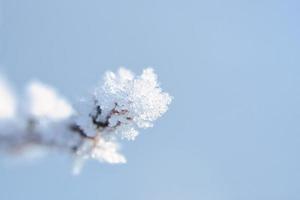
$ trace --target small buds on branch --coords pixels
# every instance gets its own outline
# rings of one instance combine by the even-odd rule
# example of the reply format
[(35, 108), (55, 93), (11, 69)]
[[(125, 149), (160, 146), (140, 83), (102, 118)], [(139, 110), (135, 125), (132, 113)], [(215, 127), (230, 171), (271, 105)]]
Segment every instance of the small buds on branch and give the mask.
[[(113, 164), (121, 163), (125, 163), (126, 159), (119, 151), (118, 139), (134, 140), (138, 134), (138, 128), (147, 128), (153, 126), (153, 122), (167, 111), (168, 107), (172, 100), (169, 94), (162, 91), (157, 81), (157, 76), (151, 68), (145, 69), (140, 76), (136, 76), (127, 69), (120, 68), (117, 73), (107, 72), (104, 77), (103, 84), (97, 87), (91, 96), (81, 100), (78, 108), (74, 108), (52, 88), (41, 83), (37, 82), (32, 82), (27, 89), (27, 96), (24, 104), (18, 104), (15, 97), (8, 86), (4, 81), (0, 80), (0, 152), (6, 152), (23, 153), (32, 147), (45, 149), (55, 151), (63, 151), (74, 156), (76, 160), (74, 168), (74, 173), (79, 173), (81, 168), (86, 160), (93, 159)], [(20, 106), (25, 109), (18, 110)]]

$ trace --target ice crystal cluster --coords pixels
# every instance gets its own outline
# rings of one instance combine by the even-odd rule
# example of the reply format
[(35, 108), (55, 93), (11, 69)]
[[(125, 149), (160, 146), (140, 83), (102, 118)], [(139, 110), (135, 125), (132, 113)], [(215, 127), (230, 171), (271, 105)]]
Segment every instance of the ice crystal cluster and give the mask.
[(54, 89), (46, 85), (36, 81), (32, 82), (27, 86), (26, 91), (25, 99), (18, 103), (17, 99), (9, 86), (4, 79), (0, 79), (0, 151), (15, 154), (22, 154), (34, 151), (41, 151), (45, 152), (54, 151), (63, 151), (71, 154), (75, 158), (74, 173), (79, 173), (85, 161), (89, 159), (93, 159), (113, 164), (121, 163), (125, 163), (126, 159), (120, 152), (120, 147), (119, 143), (120, 139), (134, 140), (138, 136), (140, 128), (147, 128), (153, 126), (153, 122), (164, 114), (167, 110), (172, 99), (168, 93), (163, 92), (158, 83), (157, 76), (151, 68), (145, 69), (140, 76), (136, 76), (130, 71), (124, 68), (120, 68), (117, 73), (107, 72), (104, 77), (102, 84), (95, 88), (91, 95), (80, 100), (76, 109), (67, 101)]

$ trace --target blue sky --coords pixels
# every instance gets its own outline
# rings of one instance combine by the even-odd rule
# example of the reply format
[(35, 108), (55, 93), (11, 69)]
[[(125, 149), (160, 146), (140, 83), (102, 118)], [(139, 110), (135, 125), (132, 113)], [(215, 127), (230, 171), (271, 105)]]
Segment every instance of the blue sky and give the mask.
[(278, 1), (274, 0), (246, 1), (220, 0), (198, 1), (157, 0), (147, 1), (53, 0), (49, 1), (33, 0), (0, 0), (0, 59), (1, 71), (5, 73), (17, 90), (21, 91), (27, 81), (36, 78), (56, 87), (69, 99), (74, 102), (97, 84), (106, 70), (114, 70), (123, 65), (138, 73), (145, 67), (153, 66), (158, 74), (163, 88), (175, 97), (169, 112), (155, 124), (154, 128), (143, 131), (135, 143), (123, 142), (123, 152), (127, 155), (128, 165), (114, 166), (92, 162), (88, 164), (80, 176), (74, 178), (70, 173), (71, 162), (68, 157), (54, 155), (32, 164), (14, 165), (4, 163), (0, 165), (0, 199), (7, 200), (93, 199), (156, 200), (178, 199), (200, 200), (231, 200), (300, 199), (300, 161), (299, 157), (300, 145), (300, 88), (300, 54), (299, 0)]

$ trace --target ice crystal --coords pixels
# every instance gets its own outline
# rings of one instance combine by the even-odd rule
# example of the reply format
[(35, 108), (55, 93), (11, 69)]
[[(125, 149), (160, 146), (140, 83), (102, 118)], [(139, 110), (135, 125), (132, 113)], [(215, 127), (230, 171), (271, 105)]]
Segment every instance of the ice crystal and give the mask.
[(29, 84), (27, 88), (27, 101), (22, 101), (20, 107), (25, 109), (18, 110), (16, 104), (15, 98), (9, 87), (4, 81), (0, 81), (0, 126), (4, 119), (13, 118), (18, 118), (14, 125), (10, 127), (9, 131), (1, 125), (0, 140), (0, 150), (7, 150), (17, 152), (30, 152), (30, 149), (45, 149), (69, 152), (73, 154), (75, 158), (74, 174), (79, 173), (85, 161), (91, 159), (112, 164), (125, 163), (126, 159), (120, 152), (119, 138), (123, 139), (134, 140), (138, 135), (138, 128), (147, 128), (153, 126), (153, 122), (166, 112), (172, 99), (170, 95), (162, 91), (157, 80), (157, 76), (151, 68), (145, 69), (140, 76), (136, 76), (130, 71), (124, 68), (120, 68), (117, 73), (107, 72), (104, 77), (102, 84), (95, 88), (91, 96), (81, 100), (78, 107), (75, 109), (54, 89), (42, 83), (34, 81)]
[(73, 109), (71, 105), (63, 98), (52, 88), (51, 87), (36, 81), (29, 83), (27, 90), (29, 101), (29, 113), (33, 116), (37, 118), (46, 118), (52, 120), (59, 120), (69, 118), (73, 113)]
[(16, 108), (16, 102), (15, 97), (9, 86), (4, 79), (0, 77), (0, 119), (10, 119), (14, 117), (15, 116)]
[[(166, 112), (171, 101), (170, 95), (162, 91), (157, 81), (157, 76), (151, 68), (145, 69), (140, 76), (136, 76), (127, 69), (121, 68), (116, 74), (112, 72), (106, 72), (103, 85), (95, 90), (93, 100), (96, 108), (98, 106), (101, 110), (96, 118), (101, 122), (108, 122), (108, 126), (115, 129), (114, 133), (119, 134), (122, 138), (126, 138), (133, 141), (138, 134), (137, 128), (147, 128), (152, 126), (154, 121)], [(82, 116), (86, 120), (88, 116), (94, 115), (89, 111)], [(88, 131), (91, 131), (90, 126), (90, 122), (89, 122), (83, 127), (88, 127)]]

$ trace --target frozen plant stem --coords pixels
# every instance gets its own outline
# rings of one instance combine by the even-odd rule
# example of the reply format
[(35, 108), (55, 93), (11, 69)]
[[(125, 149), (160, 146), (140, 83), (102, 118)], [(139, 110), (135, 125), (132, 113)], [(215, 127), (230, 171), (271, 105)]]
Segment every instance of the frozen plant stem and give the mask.
[(39, 151), (48, 152), (49, 150), (69, 153), (75, 157), (74, 174), (79, 173), (85, 161), (89, 159), (93, 159), (113, 164), (125, 163), (126, 159), (119, 151), (119, 145), (118, 141), (121, 139), (134, 140), (138, 134), (138, 128), (147, 128), (153, 126), (153, 122), (167, 111), (168, 107), (172, 100), (169, 94), (162, 91), (157, 81), (157, 76), (151, 68), (145, 69), (140, 76), (136, 76), (127, 69), (120, 68), (117, 73), (107, 72), (104, 77), (102, 85), (96, 87), (92, 94), (86, 98), (82, 99), (79, 104), (75, 109), (62, 97), (52, 88), (39, 82), (33, 82), (28, 85), (26, 92), (25, 100), (19, 103), (16, 99), (14, 94), (4, 80), (0, 80), (0, 151), (4, 153), (23, 154), (33, 151)]

